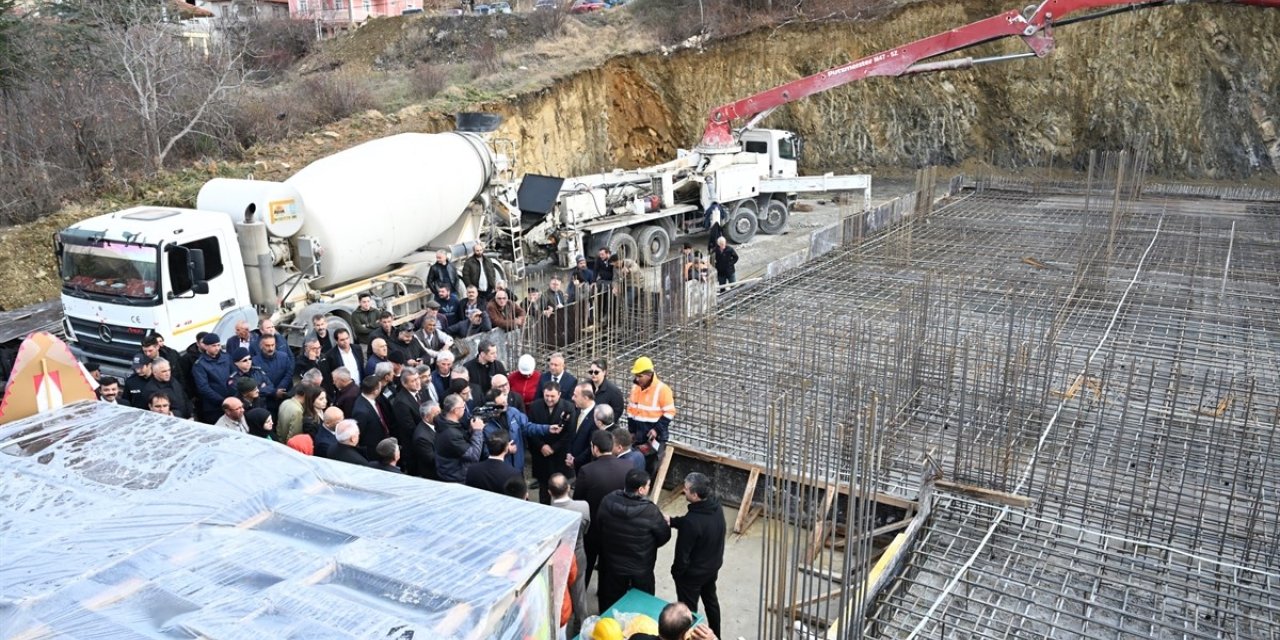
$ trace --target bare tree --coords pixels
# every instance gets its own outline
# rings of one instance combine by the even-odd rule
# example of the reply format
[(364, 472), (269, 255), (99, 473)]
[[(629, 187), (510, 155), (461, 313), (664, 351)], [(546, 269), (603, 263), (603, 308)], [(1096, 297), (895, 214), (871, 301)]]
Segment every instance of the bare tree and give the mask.
[(184, 37), (181, 19), (164, 0), (116, 0), (109, 2), (78, 0), (76, 8), (81, 17), (95, 26), (94, 36), (104, 54), (101, 61), (108, 73), (119, 80), (123, 88), (116, 97), (136, 117), (142, 140), (139, 151), (153, 170), (159, 171), (177, 144), (192, 133), (205, 133), (202, 128), (212, 123), (219, 108), (244, 81), (244, 49), (229, 39), (210, 38), (203, 43), (193, 43)]

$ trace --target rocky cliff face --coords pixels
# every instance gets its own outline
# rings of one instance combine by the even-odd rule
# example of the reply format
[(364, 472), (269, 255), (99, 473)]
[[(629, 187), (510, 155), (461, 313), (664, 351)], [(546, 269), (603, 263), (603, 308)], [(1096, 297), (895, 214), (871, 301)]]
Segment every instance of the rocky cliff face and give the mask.
[[(1057, 50), (1044, 60), (1029, 59), (928, 76), (873, 79), (794, 103), (770, 116), (761, 125), (795, 130), (807, 138), (805, 168), (815, 171), (959, 163), (972, 158), (991, 160), (1001, 167), (1079, 165), (1090, 149), (1147, 148), (1154, 173), (1200, 178), (1236, 178), (1280, 173), (1280, 11), (1235, 6), (1195, 6), (1166, 8), (1115, 16), (1058, 29)], [(616, 166), (633, 167), (672, 159), (676, 148), (695, 145), (710, 107), (808, 74), (997, 13), (990, 2), (970, 1), (953, 3), (915, 3), (874, 21), (795, 26), (756, 32), (697, 51), (630, 57), (566, 78), (547, 90), (495, 107), (509, 116), (502, 134), (519, 142), (521, 170), (573, 174)], [(1027, 50), (1019, 40), (986, 45), (970, 53), (980, 56)]]

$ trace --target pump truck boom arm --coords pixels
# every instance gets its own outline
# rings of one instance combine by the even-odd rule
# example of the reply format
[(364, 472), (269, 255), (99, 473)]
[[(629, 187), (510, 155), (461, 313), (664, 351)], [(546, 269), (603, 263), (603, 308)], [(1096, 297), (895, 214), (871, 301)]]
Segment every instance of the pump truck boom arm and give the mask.
[[(1039, 4), (1030, 6), (1023, 12), (1012, 10), (960, 27), (930, 36), (890, 50), (879, 52), (711, 109), (698, 150), (705, 152), (727, 151), (737, 149), (732, 127), (734, 121), (746, 119), (745, 128), (749, 128), (780, 106), (837, 87), (873, 76), (897, 76), (971, 67), (980, 64), (1021, 58), (1046, 56), (1054, 48), (1053, 27), (1135, 10), (1190, 3), (1233, 4), (1280, 8), (1279, 0), (1044, 0)], [(1007, 37), (1021, 37), (1032, 51), (986, 58), (963, 58), (932, 62), (923, 62), (931, 58)], [(1092, 10), (1096, 12), (1065, 20), (1067, 15)]]

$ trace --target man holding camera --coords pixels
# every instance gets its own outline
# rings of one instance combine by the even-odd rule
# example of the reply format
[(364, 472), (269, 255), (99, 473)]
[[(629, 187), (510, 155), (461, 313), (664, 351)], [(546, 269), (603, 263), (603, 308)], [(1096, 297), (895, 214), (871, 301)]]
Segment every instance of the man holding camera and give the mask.
[(508, 392), (494, 387), (486, 396), (486, 403), (474, 410), (473, 415), (485, 421), (484, 432), (486, 440), (500, 431), (507, 431), (517, 450), (511, 455), (507, 456), (505, 461), (523, 475), (525, 463), (526, 438), (530, 436), (547, 436), (560, 434), (563, 429), (563, 424), (546, 425), (532, 422), (519, 410), (509, 407), (508, 402)]

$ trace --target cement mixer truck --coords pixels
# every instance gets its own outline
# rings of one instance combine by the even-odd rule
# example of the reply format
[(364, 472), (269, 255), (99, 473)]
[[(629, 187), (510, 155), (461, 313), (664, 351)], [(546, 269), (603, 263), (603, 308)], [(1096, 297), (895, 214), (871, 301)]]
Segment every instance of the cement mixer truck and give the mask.
[(436, 248), (448, 249), (455, 257), (464, 254), (479, 236), (490, 197), (507, 200), (505, 181), (494, 179), (507, 170), (507, 158), (493, 152), (480, 132), (457, 132), (436, 134), (407, 133), (368, 142), (314, 162), (283, 182), (213, 179), (200, 190), (195, 209), (140, 206), (87, 219), (57, 233), (55, 247), (60, 266), (65, 332), (75, 349), (89, 359), (105, 364), (127, 365), (148, 333), (159, 332), (179, 351), (192, 343), (200, 330), (228, 336), (239, 319), (255, 324), (261, 313), (271, 315), (293, 345), (300, 345), (315, 315), (326, 315), (336, 327), (346, 324), (359, 292), (372, 291), (400, 321), (418, 316), (429, 298), (424, 281)]

